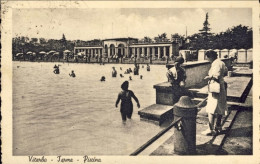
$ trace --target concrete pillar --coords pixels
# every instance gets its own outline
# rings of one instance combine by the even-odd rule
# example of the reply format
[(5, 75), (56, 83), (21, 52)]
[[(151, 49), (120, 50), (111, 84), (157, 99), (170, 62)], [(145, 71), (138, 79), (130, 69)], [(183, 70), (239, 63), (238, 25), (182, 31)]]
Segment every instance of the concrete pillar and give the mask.
[(115, 55), (118, 55), (118, 47), (115, 47)]
[(238, 54), (237, 58), (238, 56), (237, 62), (240, 63), (246, 63), (247, 59), (247, 53), (245, 49), (241, 49), (239, 51), (238, 49)]
[(110, 48), (108, 48), (108, 58), (110, 58)]
[(247, 52), (247, 60), (245, 61), (249, 62), (252, 62), (253, 58), (253, 49), (251, 48), (252, 49), (248, 49)]
[(156, 57), (155, 56), (155, 47), (152, 47), (152, 58)]
[(132, 51), (132, 55), (135, 56), (135, 48), (133, 46)]
[(150, 47), (147, 47), (147, 57), (150, 57)]
[(140, 48), (137, 48), (137, 58), (140, 58)]
[(160, 47), (158, 47), (158, 52), (157, 50), (158, 55), (158, 59), (160, 59)]
[(126, 47), (124, 48), (125, 52), (124, 57), (128, 57), (129, 51), (128, 53), (129, 49), (130, 48)]
[(205, 50), (203, 49), (202, 49), (198, 51), (198, 61), (201, 61), (206, 60), (205, 54)]
[[(181, 118), (181, 122), (174, 128), (174, 151), (176, 154), (185, 155), (195, 155), (196, 153), (196, 123), (197, 109), (196, 105), (192, 102), (191, 98), (187, 96), (182, 96), (177, 103), (173, 106), (174, 122)], [(184, 104), (190, 108), (183, 108), (182, 106), (178, 106), (178, 104)]]
[(144, 58), (145, 55), (145, 47), (142, 47), (142, 52)]
[(166, 48), (165, 46), (163, 50), (164, 52), (164, 57), (166, 57)]
[(105, 52), (105, 48), (104, 47), (100, 50), (102, 51), (101, 54), (104, 54)]
[(171, 45), (169, 48), (169, 57), (172, 57), (173, 53), (172, 51), (173, 47)]

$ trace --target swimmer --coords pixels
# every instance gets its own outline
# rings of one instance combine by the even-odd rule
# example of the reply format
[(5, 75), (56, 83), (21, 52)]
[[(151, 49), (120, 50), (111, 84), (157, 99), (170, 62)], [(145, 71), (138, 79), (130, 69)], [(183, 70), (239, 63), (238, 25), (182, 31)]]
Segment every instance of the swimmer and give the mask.
[(121, 78), (124, 77), (121, 73), (120, 76)]
[(74, 78), (75, 77), (77, 76), (75, 74), (73, 69), (70, 74), (69, 75), (69, 76)]
[(55, 69), (59, 67), (55, 64), (53, 68)]
[(138, 99), (133, 92), (134, 91), (128, 90), (129, 84), (128, 80), (127, 82), (126, 80), (121, 86), (122, 90), (118, 95), (118, 97), (116, 101), (115, 107), (117, 108), (118, 104), (120, 101), (121, 99), (121, 103), (120, 110), (123, 123), (125, 123), (126, 119), (126, 118), (131, 119), (133, 111), (133, 104), (131, 99), (133, 98), (136, 102), (137, 103), (137, 107), (140, 108), (139, 100)]
[(140, 79), (144, 78), (142, 77), (144, 76), (140, 75)]
[(148, 63), (147, 66), (147, 71), (150, 71), (150, 67)]
[(132, 80), (132, 78), (133, 77), (129, 76), (129, 80)]
[[(56, 68), (54, 68), (54, 71), (53, 71), (55, 74), (59, 74), (61, 72), (59, 71), (59, 66), (57, 66), (55, 65), (54, 67)], [(56, 67), (55, 66), (56, 66)]]
[(134, 71), (134, 75), (139, 75), (139, 66), (137, 65), (135, 65)]
[(105, 76), (102, 76), (100, 80), (101, 82), (104, 81), (105, 81)]
[(112, 72), (112, 77), (116, 77), (117, 76), (117, 72), (115, 68), (116, 67), (112, 67), (113, 71)]

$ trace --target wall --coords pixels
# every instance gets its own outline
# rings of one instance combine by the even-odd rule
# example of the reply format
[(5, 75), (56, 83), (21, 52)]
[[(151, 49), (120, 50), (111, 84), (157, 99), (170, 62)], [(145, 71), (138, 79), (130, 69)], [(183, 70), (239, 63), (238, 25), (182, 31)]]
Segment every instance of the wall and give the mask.
[(242, 49), (240, 49), (239, 51), (238, 49), (237, 63), (246, 63), (247, 61), (246, 62), (247, 58), (247, 54), (246, 50)]
[[(192, 62), (183, 64), (183, 68), (185, 69), (187, 77), (186, 82), (186, 87), (191, 87), (196, 85), (197, 86), (201, 86), (206, 85), (207, 81), (203, 79), (205, 78), (204, 77), (208, 75), (208, 72), (211, 66), (211, 64), (207, 61), (199, 61), (195, 62)], [(231, 69), (231, 63), (230, 59), (223, 59), (221, 60), (225, 63), (229, 70)]]
[(204, 61), (205, 59), (205, 52), (207, 51), (203, 50), (199, 50), (201, 51), (198, 51), (198, 61)]
[(248, 49), (247, 52), (247, 62), (251, 62), (253, 59), (253, 54), (252, 49)]

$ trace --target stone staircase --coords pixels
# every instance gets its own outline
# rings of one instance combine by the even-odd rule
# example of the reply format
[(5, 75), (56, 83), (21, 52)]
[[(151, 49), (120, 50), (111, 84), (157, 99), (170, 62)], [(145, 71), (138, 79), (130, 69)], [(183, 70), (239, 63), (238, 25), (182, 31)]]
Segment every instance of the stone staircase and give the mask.
[[(239, 76), (229, 77), (225, 77), (228, 84), (227, 95), (229, 111), (228, 115), (224, 116), (222, 122), (222, 133), (216, 136), (205, 136), (200, 133), (208, 128), (208, 120), (206, 111), (203, 109), (198, 113), (196, 121), (197, 122), (196, 127), (197, 130), (196, 135), (196, 139), (197, 155), (218, 155), (229, 154), (222, 149), (223, 145), (228, 132), (230, 130), (239, 110), (247, 106), (248, 106), (246, 101), (248, 98), (249, 93), (252, 87), (252, 75), (250, 72), (243, 76), (241, 76), (244, 72), (241, 74), (238, 70), (237, 75)], [(173, 119), (173, 115), (172, 90), (170, 83), (164, 82), (166, 83), (161, 83), (154, 86), (156, 90), (156, 103), (143, 109), (138, 112), (141, 120), (152, 122), (160, 126), (166, 126), (171, 123)], [(162, 136), (144, 151), (139, 155), (178, 155), (173, 152), (174, 146), (173, 142), (174, 140), (173, 129), (171, 129)], [(191, 88), (190, 91), (194, 93), (195, 97), (193, 100), (196, 105), (203, 100), (207, 95), (207, 90), (206, 86), (198, 88)]]

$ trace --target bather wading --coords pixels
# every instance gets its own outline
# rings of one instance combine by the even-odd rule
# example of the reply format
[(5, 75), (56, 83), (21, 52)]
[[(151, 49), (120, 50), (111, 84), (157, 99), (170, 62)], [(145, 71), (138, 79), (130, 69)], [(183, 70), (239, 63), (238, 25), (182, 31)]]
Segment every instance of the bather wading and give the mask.
[(128, 90), (129, 83), (130, 82), (126, 81), (121, 85), (122, 90), (118, 95), (118, 97), (116, 101), (115, 107), (117, 108), (118, 104), (120, 101), (121, 99), (121, 105), (120, 109), (122, 120), (124, 123), (126, 120), (126, 118), (131, 119), (133, 111), (133, 104), (131, 98), (132, 98), (136, 101), (138, 109), (139, 108), (140, 108), (139, 100), (138, 99), (131, 90)]

